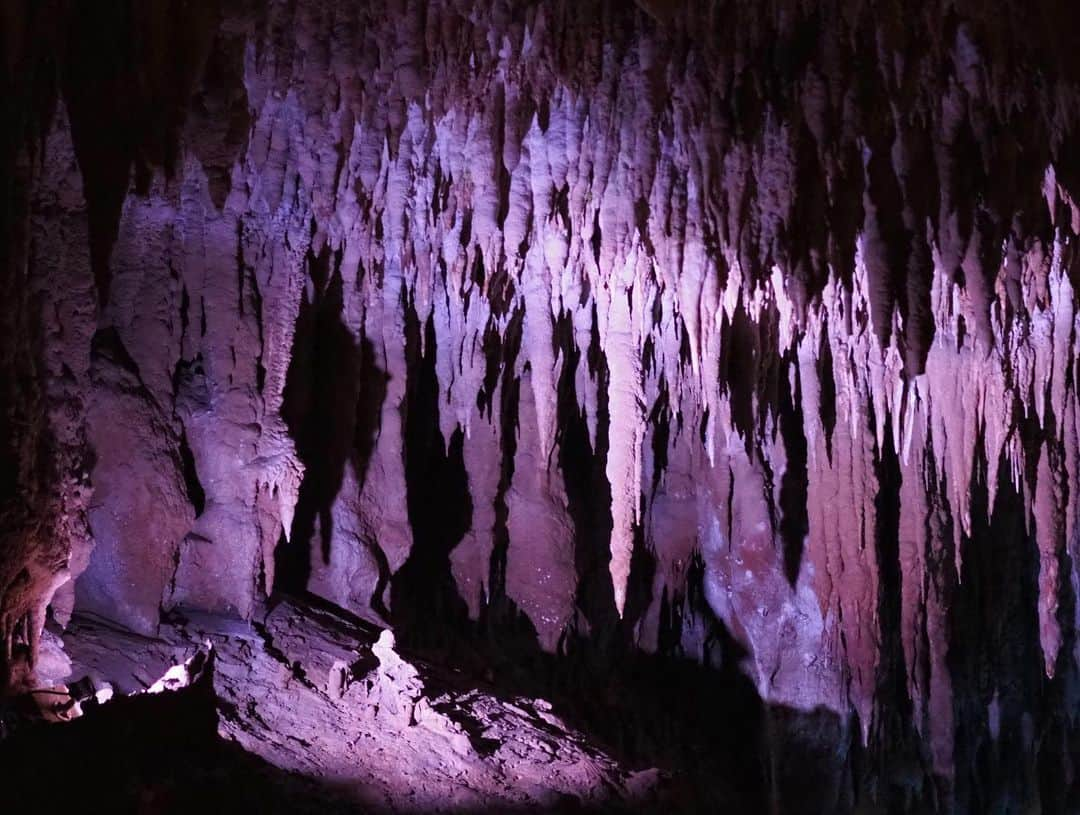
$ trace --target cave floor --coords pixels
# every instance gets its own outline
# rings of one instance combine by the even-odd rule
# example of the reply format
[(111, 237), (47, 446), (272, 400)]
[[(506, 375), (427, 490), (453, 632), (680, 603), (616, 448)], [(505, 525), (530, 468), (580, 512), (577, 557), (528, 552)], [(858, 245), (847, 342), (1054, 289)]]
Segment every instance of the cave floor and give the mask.
[[(71, 681), (88, 675), (98, 687), (108, 682), (117, 696), (71, 723), (28, 725), (0, 744), (0, 751), (15, 756), (15, 783), (22, 786), (23, 800), (39, 802), (38, 812), (75, 804), (83, 811), (235, 811), (257, 806), (260, 811), (457, 812), (571, 812), (651, 809), (660, 805), (671, 778), (657, 769), (630, 769), (559, 717), (545, 700), (500, 694), (457, 671), (401, 657), (388, 632), (305, 603), (285, 601), (263, 611), (253, 623), (201, 614), (163, 624), (158, 639), (144, 638), (87, 618), (76, 618), (62, 638), (72, 664)], [(155, 695), (141, 693), (170, 668), (183, 662), (212, 644), (212, 667), (187, 688)]]

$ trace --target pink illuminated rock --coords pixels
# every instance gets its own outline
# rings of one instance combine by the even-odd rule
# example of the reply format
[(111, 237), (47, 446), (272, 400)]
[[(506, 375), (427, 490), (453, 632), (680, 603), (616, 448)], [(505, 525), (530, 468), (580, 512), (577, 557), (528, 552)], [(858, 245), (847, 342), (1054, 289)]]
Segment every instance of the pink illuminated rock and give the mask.
[(129, 16), (67, 8), (54, 23), (20, 5), (5, 13), (2, 110), (13, 124), (0, 149), (6, 206), (0, 214), (0, 628), (5, 666), (34, 655), (48, 611), (63, 625), (75, 607), (151, 635), (165, 614), (200, 610), (247, 620), (272, 595), (308, 592), (356, 615), (436, 640), (450, 630), (499, 640), (506, 619), (543, 656), (611, 644), (714, 664), (734, 660), (765, 703), (804, 714), (825, 710), (858, 731), (860, 745), (900, 739), (945, 790), (999, 739), (989, 731), (1058, 734), (1058, 713), (1076, 672), (1080, 538), (1080, 327), (1076, 243), (1080, 228), (1080, 73), (1070, 14), (1056, 1), (990, 9), (976, 0), (899, 4), (764, 2), (343, 3), (280, 0), (191, 12), (184, 3), (130, 4)]

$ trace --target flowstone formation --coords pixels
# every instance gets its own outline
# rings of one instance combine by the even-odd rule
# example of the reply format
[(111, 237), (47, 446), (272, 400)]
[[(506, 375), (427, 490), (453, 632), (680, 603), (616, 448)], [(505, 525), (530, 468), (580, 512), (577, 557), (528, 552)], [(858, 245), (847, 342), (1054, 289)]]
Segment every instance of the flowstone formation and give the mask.
[(539, 652), (602, 661), (614, 646), (720, 667), (736, 660), (768, 707), (836, 717), (837, 806), (848, 805), (875, 771), (905, 804), (982, 811), (992, 803), (1040, 800), (1048, 812), (1071, 805), (1075, 727), (1080, 466), (1077, 413), (1080, 51), (1067, 2), (925, 2), (690, 0), (683, 2), (301, 2), (116, 3), (10, 4), (4, 16), (2, 249), (0, 483), (0, 618), (6, 654), (34, 653), (48, 607), (62, 625), (75, 608), (152, 636), (164, 611), (195, 610), (246, 617), (272, 592), (309, 593), (420, 640), (435, 626), (488, 633), (512, 628)]

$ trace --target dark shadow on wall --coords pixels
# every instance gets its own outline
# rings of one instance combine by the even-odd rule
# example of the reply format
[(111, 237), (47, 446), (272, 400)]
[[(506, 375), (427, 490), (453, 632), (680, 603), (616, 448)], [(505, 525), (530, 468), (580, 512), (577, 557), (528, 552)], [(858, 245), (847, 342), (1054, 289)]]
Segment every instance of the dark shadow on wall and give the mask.
[[(787, 812), (829, 812), (833, 801), (819, 798), (820, 773), (827, 772), (838, 780), (825, 787), (834, 797), (846, 765), (836, 759), (835, 743), (848, 744), (848, 726), (830, 714), (780, 716), (766, 729), (763, 706), (738, 665), (746, 655), (712, 613), (699, 587), (666, 601), (661, 654), (644, 654), (634, 646), (634, 608), (624, 621), (616, 614), (609, 572), (610, 494), (605, 472), (609, 420), (604, 396), (607, 368), (594, 325), (589, 348), (576, 349), (568, 320), (555, 327), (565, 363), (559, 385), (559, 468), (565, 481), (576, 546), (578, 616), (556, 654), (544, 653), (531, 623), (505, 592), (505, 560), (508, 541), (504, 496), (513, 478), (520, 391), (516, 363), (520, 347), (520, 319), (512, 319), (504, 337), (485, 340), (489, 366), (479, 408), (499, 420), (502, 436), (502, 473), (497, 502), (489, 593), (477, 622), (470, 621), (451, 574), (449, 555), (471, 524), (471, 508), (459, 429), (446, 441), (439, 429), (439, 391), (435, 371), (436, 338), (431, 321), (422, 326), (410, 304), (406, 309), (407, 393), (404, 408), (406, 481), (414, 544), (409, 558), (392, 582), (393, 615), (399, 646), (427, 664), (454, 665), (463, 681), (490, 683), (507, 696), (550, 700), (559, 716), (588, 735), (630, 768), (662, 767), (675, 773), (672, 812), (713, 812), (723, 806), (739, 812), (765, 812), (783, 789)], [(600, 382), (595, 446), (574, 390), (576, 365), (588, 365), (591, 376)], [(645, 589), (651, 585), (651, 559), (638, 539), (631, 579)], [(682, 647), (691, 624), (708, 628), (703, 654), (688, 654)], [(700, 587), (701, 563), (689, 580)], [(590, 811), (577, 804), (561, 811)]]
[[(1044, 676), (1038, 614), (1038, 583), (1040, 564), (1034, 526), (1026, 525), (1025, 491), (1034, 486), (1038, 455), (1029, 454), (1030, 470), (1024, 474), (1020, 489), (1013, 483), (1010, 464), (1004, 456), (991, 464), (979, 454), (973, 466), (972, 534), (963, 536), (961, 576), (951, 610), (950, 669), (954, 683), (957, 732), (955, 793), (958, 807), (964, 811), (1038, 811), (1057, 814), (1080, 812), (1080, 781), (1072, 770), (1080, 756), (1080, 735), (1074, 715), (1080, 690), (1070, 648), (1075, 639), (1075, 624), (1067, 617), (1075, 603), (1067, 573), (1063, 572), (1058, 618), (1065, 636), (1054, 679)], [(1032, 454), (1044, 437), (1033, 414), (1022, 420), (1016, 431)], [(986, 475), (989, 466), (997, 468), (998, 491), (991, 505)]]
[[(301, 594), (307, 589), (314, 546), (325, 564), (329, 563), (334, 537), (332, 509), (343, 483), (346, 465), (352, 463), (362, 489), (380, 427), (381, 409), (386, 396), (388, 376), (377, 364), (374, 345), (364, 336), (358, 341), (343, 319), (344, 295), (339, 256), (324, 250), (319, 256), (309, 256), (309, 269), (314, 297), (304, 293), (296, 325), (292, 353), (283, 396), (282, 414), (305, 468), (289, 540), (280, 543), (275, 552), (275, 590)], [(386, 579), (387, 566), (379, 551), (376, 558)]]
[[(619, 638), (620, 626), (609, 568), (611, 535), (613, 527), (611, 512), (611, 490), (606, 471), (609, 442), (609, 416), (607, 400), (608, 368), (601, 344), (595, 306), (592, 315), (589, 346), (583, 351), (575, 346), (569, 315), (562, 316), (556, 330), (565, 360), (558, 387), (557, 415), (558, 422), (559, 464), (566, 488), (568, 508), (575, 529), (575, 559), (578, 582), (576, 589), (578, 610), (591, 637), (597, 645)], [(595, 447), (590, 437), (588, 423), (579, 405), (575, 374), (581, 364), (586, 365), (590, 378), (597, 382)], [(635, 539), (634, 554), (639, 553), (641, 540)]]
[(783, 543), (784, 569), (789, 582), (794, 587), (797, 582), (802, 562), (805, 540), (809, 531), (808, 502), (808, 451), (802, 402), (802, 387), (797, 358), (794, 352), (788, 352), (786, 361), (795, 375), (791, 379), (782, 372), (777, 378), (779, 427), (787, 460), (781, 479), (779, 500), (780, 512), (779, 534)]
[[(215, 32), (219, 24), (218, 3), (202, 3), (192, 6), (171, 0), (154, 4), (123, 2), (72, 2), (50, 7), (64, 48), (58, 55), (59, 85), (69, 117), (75, 154), (79, 164), (87, 207), (90, 259), (102, 307), (107, 303), (111, 279), (110, 256), (118, 231), (123, 202), (133, 181), (135, 191), (145, 195), (156, 167), (171, 179), (181, 158), (179, 141), (191, 97), (201, 81), (208, 56), (214, 51)], [(222, 151), (218, 162), (231, 167), (239, 144)], [(232, 62), (233, 76), (219, 76), (236, 86), (238, 64)], [(138, 47), (149, 41), (154, 47)]]
[(458, 427), (447, 441), (442, 435), (439, 419), (439, 384), (436, 373), (436, 333), (431, 317), (422, 326), (413, 304), (408, 303), (405, 312), (406, 397), (402, 406), (407, 509), (413, 540), (409, 558), (391, 580), (391, 605), (394, 622), (407, 642), (422, 643), (428, 634), (439, 640), (449, 631), (463, 631), (467, 626), (467, 607), (458, 592), (451, 572), (450, 554), (472, 525), (472, 505), (463, 455), (464, 434)]
[[(564, 363), (558, 387), (558, 455), (576, 536), (577, 615), (555, 656), (542, 651), (532, 624), (505, 593), (506, 493), (513, 479), (518, 421), (520, 319), (514, 316), (503, 336), (484, 337), (489, 364), (478, 408), (501, 426), (502, 457), (489, 590), (478, 622), (470, 621), (452, 575), (449, 555), (472, 524), (472, 510), (460, 428), (445, 439), (440, 428), (440, 390), (436, 370), (437, 337), (431, 320), (421, 323), (412, 304), (406, 304), (406, 395), (402, 406), (407, 506), (414, 542), (409, 558), (392, 580), (393, 619), (401, 647), (432, 664), (454, 665), (467, 677), (496, 684), (503, 693), (550, 699), (559, 715), (632, 767), (660, 766), (677, 771), (685, 806), (671, 811), (713, 811), (720, 805), (748, 812), (849, 812), (872, 800), (882, 813), (948, 812), (953, 790), (931, 774), (925, 743), (913, 726), (901, 640), (899, 542), (901, 466), (890, 434), (876, 454), (876, 555), (881, 567), (880, 621), (883, 639), (877, 691), (885, 712), (871, 723), (870, 746), (861, 745), (858, 727), (827, 712), (803, 713), (764, 706), (738, 665), (747, 656), (714, 616), (701, 592), (701, 563), (692, 568), (685, 594), (662, 597), (658, 655), (643, 654), (634, 647), (635, 602), (624, 621), (615, 614), (609, 572), (610, 494), (605, 473), (607, 449), (606, 364), (595, 335), (587, 348), (578, 349), (568, 322), (556, 323), (556, 339)], [(1076, 728), (1052, 711), (1075, 709), (1076, 681), (1071, 668), (1050, 684), (1041, 679), (1036, 617), (1038, 553), (1024, 522), (1023, 497), (1011, 484), (1007, 465), (998, 462), (1001, 489), (989, 507), (984, 463), (976, 463), (973, 492), (975, 528), (964, 544), (964, 579), (958, 589), (947, 564), (936, 563), (933, 572), (955, 596), (951, 660), (957, 700), (957, 804), (962, 812), (1029, 802), (1038, 794), (1047, 812), (1068, 812), (1076, 797), (1064, 779), (1064, 755), (1079, 755)], [(313, 462), (294, 529), (294, 544), (322, 531), (348, 454), (332, 450), (332, 439), (352, 435), (363, 460), (375, 438), (382, 399), (356, 401), (371, 367), (340, 321), (340, 276), (324, 270), (329, 281), (302, 314), (293, 366), (289, 382), (290, 421), (306, 463)], [(781, 530), (789, 579), (797, 575), (805, 526), (806, 441), (801, 428), (801, 381), (775, 383), (781, 434), (791, 460), (781, 488)], [(599, 384), (595, 442), (579, 405), (574, 376), (582, 364)], [(631, 579), (647, 590), (652, 563), (639, 539)], [(1002, 706), (1002, 740), (989, 739), (986, 709), (996, 695)], [(831, 362), (826, 359), (822, 390), (823, 422), (832, 430)], [(1045, 748), (1020, 735), (1025, 729), (1054, 740)], [(936, 501), (949, 494), (945, 484), (926, 486)], [(344, 415), (340, 402), (371, 411)], [(761, 384), (757, 378), (740, 382), (744, 391)]]
[(908, 692), (906, 663), (902, 640), (903, 628), (901, 603), (905, 577), (902, 571), (900, 548), (902, 473), (892, 433), (884, 433), (882, 447), (876, 450), (874, 471), (878, 486), (875, 498), (875, 551), (879, 568), (878, 614), (880, 634), (880, 652), (874, 695), (878, 707), (871, 725), (870, 746), (861, 753), (856, 781), (860, 797), (889, 801), (901, 812), (935, 811), (938, 793), (930, 759), (916, 726), (913, 705)]
[[(521, 394), (521, 379), (516, 372), (516, 363), (521, 350), (524, 309), (518, 306), (513, 312), (502, 337), (496, 329), (490, 332), (490, 342), (486, 345), (487, 363), (486, 389), (489, 414), (497, 407), (501, 444), (500, 478), (495, 499), (495, 520), (493, 532), (493, 547), (489, 569), (488, 595), (484, 600), (478, 624), (473, 632), (487, 647), (499, 642), (506, 653), (531, 653), (538, 649), (538, 636), (534, 624), (507, 593), (507, 570), (510, 541), (508, 494), (514, 479), (518, 441), (519, 413)], [(497, 406), (491, 402), (496, 381), (500, 382), (497, 392), (500, 398)]]
[[(902, 582), (899, 545), (901, 467), (890, 433), (875, 457), (876, 556), (881, 568), (880, 622), (883, 641), (877, 691), (884, 713), (871, 723), (870, 746), (861, 745), (858, 727), (827, 712), (803, 713), (765, 706), (738, 665), (747, 656), (715, 617), (702, 595), (701, 562), (691, 568), (685, 593), (662, 597), (657, 655), (642, 654), (634, 645), (635, 602), (624, 621), (615, 614), (609, 573), (610, 495), (605, 472), (607, 450), (606, 363), (595, 335), (587, 348), (577, 349), (569, 323), (556, 323), (556, 339), (564, 363), (558, 387), (558, 459), (576, 535), (577, 614), (556, 655), (542, 652), (533, 625), (505, 593), (506, 493), (513, 479), (518, 424), (520, 316), (513, 316), (504, 334), (484, 337), (489, 366), (477, 408), (501, 426), (502, 455), (489, 590), (478, 622), (470, 621), (450, 569), (450, 554), (472, 524), (472, 511), (460, 429), (442, 436), (434, 327), (406, 305), (406, 396), (402, 406), (408, 515), (415, 541), (409, 559), (392, 580), (393, 619), (401, 647), (432, 664), (453, 665), (473, 680), (494, 683), (504, 694), (550, 699), (557, 713), (631, 767), (660, 766), (677, 772), (683, 804), (669, 811), (850, 812), (868, 802), (889, 813), (961, 811), (988, 811), (998, 805), (1020, 806), (1038, 798), (1047, 813), (1077, 812), (1075, 785), (1066, 778), (1067, 758), (1080, 756), (1077, 728), (1064, 718), (1079, 697), (1075, 671), (1065, 663), (1053, 683), (1043, 680), (1036, 618), (1038, 557), (1031, 531), (1024, 528), (1024, 497), (1012, 486), (1007, 463), (998, 462), (1000, 491), (990, 507), (983, 461), (975, 465), (972, 514), (976, 527), (963, 544), (964, 578), (958, 588), (948, 563), (934, 563), (932, 578), (953, 602), (950, 666), (956, 692), (957, 777), (955, 790), (932, 775), (924, 741), (914, 727), (899, 629)], [(348, 455), (370, 456), (385, 390), (365, 377), (384, 377), (341, 324), (340, 275), (314, 269), (317, 295), (302, 311), (288, 393), (289, 422), (310, 472), (303, 489), (292, 545), (307, 544), (292, 579), (308, 561), (312, 537), (324, 531)], [(801, 382), (779, 377), (775, 396), (790, 467), (781, 488), (781, 530), (789, 579), (798, 573), (805, 523), (806, 441), (801, 429)], [(595, 443), (574, 387), (578, 365), (599, 382)], [(827, 433), (833, 418), (831, 360), (822, 363), (822, 411)], [(647, 589), (652, 561), (638, 539), (631, 578)], [(990, 739), (987, 709), (995, 698), (1001, 706), (1003, 739)], [(334, 451), (334, 438), (355, 438), (353, 452)], [(945, 501), (947, 484), (927, 484), (934, 501)], [(1061, 603), (1066, 617), (1074, 602), (1066, 580)], [(1025, 444), (1038, 444), (1037, 429), (1027, 427)]]
[(731, 418), (733, 426), (742, 436), (749, 451), (757, 424), (754, 408), (754, 396), (758, 391), (761, 360), (760, 337), (764, 330), (751, 319), (740, 300), (730, 319), (725, 313), (721, 326), (720, 380), (722, 384), (722, 391), (728, 395), (731, 403)]

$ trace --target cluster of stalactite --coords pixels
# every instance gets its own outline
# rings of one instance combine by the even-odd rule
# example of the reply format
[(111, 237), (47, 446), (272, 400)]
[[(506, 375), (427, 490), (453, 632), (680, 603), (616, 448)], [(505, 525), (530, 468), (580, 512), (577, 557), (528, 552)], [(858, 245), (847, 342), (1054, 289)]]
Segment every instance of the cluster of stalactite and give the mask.
[(561, 651), (606, 625), (622, 625), (639, 647), (707, 661), (720, 623), (746, 653), (744, 668), (768, 703), (855, 716), (866, 740), (889, 725), (879, 691), (895, 673), (914, 720), (928, 772), (948, 780), (979, 750), (954, 744), (959, 710), (987, 744), (1030, 713), (1024, 693), (1053, 693), (1073, 671), (1080, 450), (1077, 406), (1080, 65), (1065, 3), (925, 3), (914, 13), (898, 2), (463, 2), (439, 0), (352, 4), (223, 2), (193, 16), (174, 3), (77, 3), (50, 10), (14, 3), (6, 24), (5, 107), (20, 125), (4, 135), (3, 373), (0, 618), (7, 643), (32, 642), (50, 604), (61, 621), (75, 605), (151, 633), (163, 610), (188, 607), (246, 614), (275, 587), (310, 591), (364, 616), (483, 615), (497, 601), (521, 611), (542, 650)]

